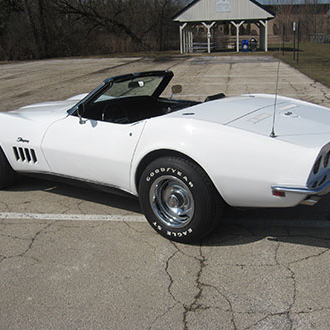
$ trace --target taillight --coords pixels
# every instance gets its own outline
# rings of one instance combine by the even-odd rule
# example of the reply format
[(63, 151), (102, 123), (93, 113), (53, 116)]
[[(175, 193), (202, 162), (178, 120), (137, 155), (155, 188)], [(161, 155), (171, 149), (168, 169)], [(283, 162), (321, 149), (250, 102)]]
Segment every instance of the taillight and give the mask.
[(273, 196), (282, 197), (286, 197), (286, 195), (284, 191), (273, 190), (272, 192)]

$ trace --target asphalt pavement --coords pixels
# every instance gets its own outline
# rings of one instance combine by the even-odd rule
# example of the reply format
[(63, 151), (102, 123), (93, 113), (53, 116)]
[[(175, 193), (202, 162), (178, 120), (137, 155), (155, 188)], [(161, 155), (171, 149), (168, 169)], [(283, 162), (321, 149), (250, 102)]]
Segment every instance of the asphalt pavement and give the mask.
[[(142, 214), (137, 200), (59, 183), (24, 177), (15, 185), (0, 192), (0, 329), (254, 329), (330, 329), (330, 282), (329, 278), (330, 258), (330, 196), (325, 197), (314, 207), (300, 206), (289, 209), (261, 209), (239, 210), (227, 208), (222, 221), (213, 233), (197, 245), (184, 245), (171, 242), (158, 235), (148, 224)], [(155, 58), (106, 58), (64, 59), (24, 62), (0, 65), (0, 111), (8, 111), (34, 102), (63, 99), (91, 90), (108, 77), (137, 71), (172, 69), (175, 75), (172, 84), (182, 84), (183, 91), (179, 98), (201, 100), (210, 95), (223, 92), (227, 95), (247, 93), (275, 93), (279, 62), (270, 56), (248, 56), (186, 56)], [(330, 90), (283, 63), (280, 63), (278, 94), (302, 99), (330, 107)], [(171, 95), (168, 87), (163, 95)]]

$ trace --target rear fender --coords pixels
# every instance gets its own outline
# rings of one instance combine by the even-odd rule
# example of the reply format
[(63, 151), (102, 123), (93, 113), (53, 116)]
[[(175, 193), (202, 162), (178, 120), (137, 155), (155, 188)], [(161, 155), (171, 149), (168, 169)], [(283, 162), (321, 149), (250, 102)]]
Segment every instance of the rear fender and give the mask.
[[(306, 184), (310, 171), (318, 151), (314, 148), (306, 148), (268, 137), (218, 124), (207, 122), (201, 123), (192, 119), (164, 118), (151, 121), (147, 123), (138, 145), (132, 162), (131, 179), (131, 189), (133, 193), (137, 194), (136, 176), (141, 169), (139, 165), (146, 156), (157, 150), (168, 150), (182, 154), (196, 162), (208, 175), (221, 196), (229, 205), (238, 206), (281, 206), (284, 201), (273, 197), (271, 186), (283, 182), (302, 185)], [(300, 201), (294, 201), (296, 205)], [(170, 126), (171, 130), (165, 128)]]

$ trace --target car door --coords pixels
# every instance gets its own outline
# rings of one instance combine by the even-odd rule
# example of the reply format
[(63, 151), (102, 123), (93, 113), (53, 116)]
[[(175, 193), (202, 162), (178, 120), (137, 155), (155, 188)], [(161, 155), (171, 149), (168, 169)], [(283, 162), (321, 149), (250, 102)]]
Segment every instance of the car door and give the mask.
[(83, 180), (106, 184), (126, 190), (130, 190), (129, 174), (131, 161), (137, 144), (146, 121), (141, 121), (130, 124), (121, 124), (106, 122), (100, 120), (86, 119), (81, 120), (76, 116), (69, 115), (69, 116), (52, 124), (47, 131), (42, 142), (42, 150), (44, 154), (52, 173), (69, 177), (82, 179)]
[(119, 76), (105, 80), (101, 85), (70, 109), (67, 117), (52, 124), (45, 133), (42, 143), (42, 150), (52, 173), (94, 182), (106, 184), (130, 191), (130, 184), (129, 179), (131, 160), (147, 119), (160, 114), (156, 101), (173, 76), (171, 71), (151, 71), (146, 72)]

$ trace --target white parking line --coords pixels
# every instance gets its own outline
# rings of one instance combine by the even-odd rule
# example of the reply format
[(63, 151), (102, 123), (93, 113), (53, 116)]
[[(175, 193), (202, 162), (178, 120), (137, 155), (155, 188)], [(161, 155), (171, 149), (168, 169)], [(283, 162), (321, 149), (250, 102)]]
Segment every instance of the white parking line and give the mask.
[(97, 215), (75, 214), (54, 214), (32, 213), (20, 213), (4, 212), (0, 212), (0, 219), (33, 220), (45, 220), (68, 221), (102, 221), (121, 222), (125, 221), (126, 222), (145, 222), (146, 220), (144, 216), (140, 215), (132, 216), (134, 215)]
[[(102, 215), (70, 214), (54, 214), (32, 213), (0, 212), (0, 220), (37, 220), (60, 221), (93, 221), (116, 222), (146, 222), (146, 218), (142, 215)], [(221, 224), (228, 225), (237, 225), (268, 226), (283, 227), (298, 227), (307, 228), (305, 227), (314, 228), (330, 228), (330, 221), (326, 220), (288, 220), (274, 219), (267, 221), (259, 219), (244, 218), (238, 219), (223, 219)]]

